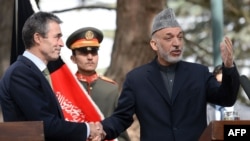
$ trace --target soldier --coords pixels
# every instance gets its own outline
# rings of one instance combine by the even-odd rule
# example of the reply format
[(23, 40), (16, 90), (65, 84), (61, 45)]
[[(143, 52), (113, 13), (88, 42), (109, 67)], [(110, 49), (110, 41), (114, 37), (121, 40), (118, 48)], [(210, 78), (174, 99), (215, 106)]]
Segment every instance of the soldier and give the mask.
[[(72, 50), (71, 60), (76, 64), (78, 69), (75, 75), (82, 85), (85, 88), (89, 95), (98, 107), (104, 116), (106, 117), (110, 116), (113, 112), (116, 106), (119, 95), (119, 90), (118, 86), (116, 82), (106, 77), (97, 74), (96, 69), (98, 62), (99, 57), (98, 52), (100, 45), (103, 39), (103, 34), (100, 30), (93, 27), (86, 27), (77, 30), (71, 34), (68, 38), (66, 42), (67, 47)], [(118, 138), (119, 141), (128, 141), (130, 140), (128, 136), (127, 132), (123, 132)]]

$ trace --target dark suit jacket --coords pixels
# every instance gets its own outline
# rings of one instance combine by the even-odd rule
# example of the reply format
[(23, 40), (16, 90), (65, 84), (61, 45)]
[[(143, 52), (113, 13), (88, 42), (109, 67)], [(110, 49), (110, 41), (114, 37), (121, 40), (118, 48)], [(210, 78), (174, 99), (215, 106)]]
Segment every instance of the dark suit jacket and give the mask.
[(69, 122), (65, 121), (60, 107), (54, 93), (50, 86), (48, 82), (36, 65), (24, 56), (19, 56), (16, 62), (11, 65), (8, 69), (5, 74), (2, 78), (0, 84), (0, 101), (1, 103), (4, 121), (37, 121), (42, 120), (44, 123), (44, 130), (46, 141), (82, 141), (86, 140), (87, 132), (87, 128), (85, 123), (77, 123)]
[(134, 113), (137, 115), (140, 125), (140, 135), (141, 141), (157, 141), (161, 140), (172, 141), (197, 141), (199, 137), (207, 126), (206, 117), (206, 104), (209, 102), (226, 106), (230, 106), (235, 103), (239, 86), (239, 75), (237, 70), (235, 67), (229, 69), (223, 68), (223, 79), (221, 87), (214, 77), (205, 66), (198, 64), (190, 63), (182, 61), (177, 64), (171, 100), (170, 99), (158, 66), (156, 59), (150, 63), (135, 69), (128, 73), (126, 77), (121, 95), (118, 102), (118, 106), (112, 116), (105, 119), (102, 123), (107, 134), (106, 138), (112, 138), (117, 136), (122, 131), (129, 127), (133, 121), (132, 117)]
[[(98, 107), (103, 114), (104, 116), (104, 118), (109, 116), (114, 112), (115, 108), (117, 105), (118, 98), (120, 94), (119, 91), (118, 85), (103, 79), (103, 77), (98, 77), (98, 79), (91, 83), (90, 86), (91, 87), (90, 91), (90, 95), (92, 99)], [(126, 131), (122, 133), (116, 138), (120, 141), (130, 141), (130, 139), (128, 134)], [(89, 89), (88, 86), (89, 84), (81, 81), (81, 83), (84, 87), (84, 88), (88, 90)]]

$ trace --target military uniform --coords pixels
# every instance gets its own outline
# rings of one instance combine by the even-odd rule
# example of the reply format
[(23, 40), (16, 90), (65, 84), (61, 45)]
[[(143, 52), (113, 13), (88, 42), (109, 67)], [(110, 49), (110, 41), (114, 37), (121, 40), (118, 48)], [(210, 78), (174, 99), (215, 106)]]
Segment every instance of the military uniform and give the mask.
[[(104, 116), (105, 117), (106, 117), (110, 116), (113, 112), (117, 104), (117, 102), (119, 95), (119, 90), (118, 86), (116, 82), (108, 78), (103, 76), (99, 76), (96, 74), (89, 76), (85, 76), (78, 73), (76, 73), (77, 78), (84, 87), (88, 92), (92, 99), (102, 112)], [(118, 138), (119, 141), (129, 141), (128, 133), (124, 132)]]
[[(113, 113), (116, 106), (119, 95), (119, 88), (116, 82), (108, 78), (103, 76), (99, 76), (96, 72), (94, 74), (90, 75), (86, 75), (82, 74), (77, 71), (76, 73), (76, 77), (87, 91), (90, 96), (95, 103), (103, 114), (105, 118), (109, 116)], [(101, 31), (95, 28), (91, 27), (85, 27), (87, 28), (82, 28), (76, 31), (70, 35), (66, 42), (67, 47), (74, 51), (75, 50), (81, 50), (86, 52), (97, 51), (103, 39), (103, 35)], [(129, 137), (126, 131), (125, 130), (118, 138), (119, 141), (130, 141)]]
[(102, 76), (98, 76), (97, 74), (94, 74), (90, 76), (86, 76), (79, 74), (81, 73), (76, 73), (77, 78), (88, 92), (88, 93), (99, 108), (102, 112), (105, 118), (106, 117), (110, 116), (113, 113), (114, 109), (116, 106), (119, 95), (118, 85), (113, 81), (112, 80)]

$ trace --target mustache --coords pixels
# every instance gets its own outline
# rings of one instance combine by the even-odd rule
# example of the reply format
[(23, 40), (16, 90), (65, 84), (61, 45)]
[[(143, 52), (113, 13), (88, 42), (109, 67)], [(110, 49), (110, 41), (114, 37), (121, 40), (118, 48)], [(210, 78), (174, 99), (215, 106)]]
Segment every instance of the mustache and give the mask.
[(86, 64), (96, 64), (92, 61), (87, 61), (89, 62), (85, 63)]
[(183, 51), (183, 49), (179, 48), (174, 48), (176, 49), (171, 49), (170, 52), (179, 51)]

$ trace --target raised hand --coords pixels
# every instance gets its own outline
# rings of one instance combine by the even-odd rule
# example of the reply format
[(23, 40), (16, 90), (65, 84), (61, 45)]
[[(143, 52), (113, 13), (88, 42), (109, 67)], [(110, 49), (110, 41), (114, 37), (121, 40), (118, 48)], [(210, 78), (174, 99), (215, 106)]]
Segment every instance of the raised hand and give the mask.
[(226, 38), (225, 36), (224, 41), (221, 42), (220, 45), (221, 54), (222, 60), (224, 64), (224, 66), (228, 68), (233, 67), (233, 45), (231, 40), (227, 37)]

